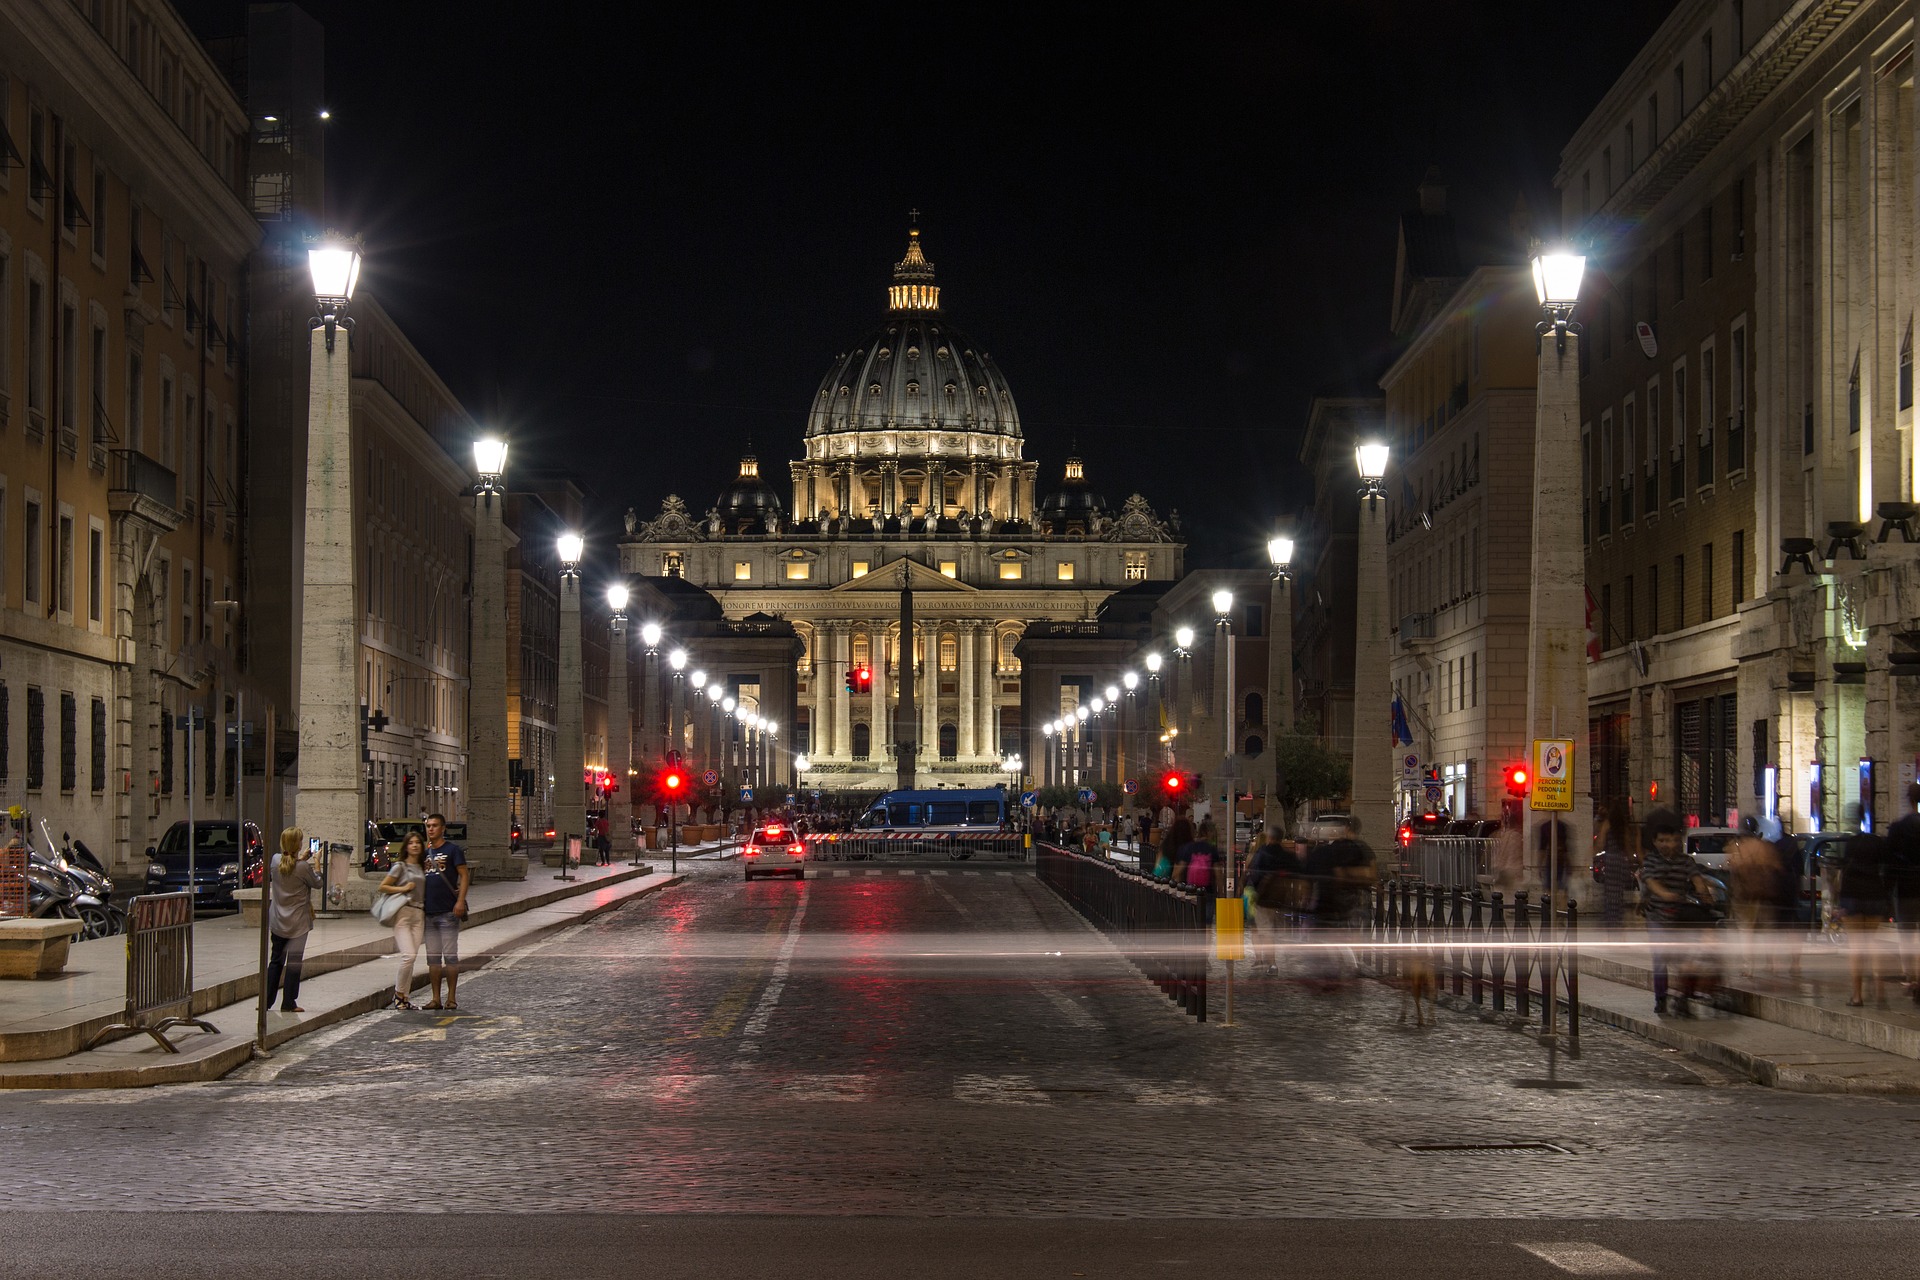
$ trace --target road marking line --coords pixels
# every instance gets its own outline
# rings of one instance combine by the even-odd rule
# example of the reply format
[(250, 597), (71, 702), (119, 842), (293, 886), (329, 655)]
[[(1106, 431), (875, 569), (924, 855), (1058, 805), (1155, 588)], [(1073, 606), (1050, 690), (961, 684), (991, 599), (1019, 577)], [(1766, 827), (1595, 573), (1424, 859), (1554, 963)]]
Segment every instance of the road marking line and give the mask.
[(698, 1038), (724, 1038), (731, 1033), (755, 988), (760, 982), (763, 965), (773, 945), (771, 940), (784, 923), (776, 917), (768, 922), (764, 939), (755, 949), (750, 961), (723, 995), (697, 1034)]
[(801, 934), (800, 930), (809, 899), (803, 894), (789, 922), (787, 936), (776, 957), (771, 978), (742, 1031), (742, 1043), (739, 1052), (758, 1052), (759, 1038), (764, 1035), (767, 1025), (783, 992), (791, 964), (792, 956)]
[(1051, 1098), (1033, 1084), (1031, 1077), (1024, 1075), (1005, 1075), (963, 1074), (955, 1078), (952, 1088), (953, 1100), (964, 1102), (1020, 1106), (1051, 1105)]
[(983, 874), (976, 870), (963, 870), (960, 874), (968, 876), (977, 876)]
[(850, 876), (851, 872), (847, 869), (835, 869), (830, 873), (836, 877), (845, 877)]
[(791, 1078), (782, 1089), (790, 1097), (799, 1101), (858, 1102), (867, 1100), (869, 1088), (866, 1076), (859, 1074), (802, 1074)]
[(1633, 1275), (1655, 1274), (1652, 1269), (1624, 1255), (1594, 1243), (1575, 1242), (1517, 1243), (1518, 1247), (1564, 1272), (1585, 1276)]
[(929, 872), (930, 875), (935, 876), (945, 876), (951, 873), (945, 869), (934, 869)]
[(275, 1052), (272, 1059), (255, 1062), (229, 1075), (224, 1082), (238, 1084), (272, 1083), (286, 1070), (358, 1032), (383, 1025), (390, 1020), (391, 1015), (383, 1016), (384, 1010), (369, 1017), (350, 1019), (336, 1027), (301, 1038), (297, 1048), (283, 1048)]

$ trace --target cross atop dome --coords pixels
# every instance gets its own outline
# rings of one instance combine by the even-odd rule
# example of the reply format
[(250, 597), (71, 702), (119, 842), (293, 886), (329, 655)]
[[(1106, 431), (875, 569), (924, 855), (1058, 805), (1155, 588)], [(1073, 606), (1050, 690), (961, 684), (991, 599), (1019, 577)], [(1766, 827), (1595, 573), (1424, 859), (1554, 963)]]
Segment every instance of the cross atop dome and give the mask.
[(909, 242), (905, 258), (894, 266), (889, 292), (889, 305), (891, 311), (937, 311), (939, 307), (939, 289), (935, 282), (934, 266), (923, 255), (917, 223), (919, 211), (915, 209), (910, 212)]

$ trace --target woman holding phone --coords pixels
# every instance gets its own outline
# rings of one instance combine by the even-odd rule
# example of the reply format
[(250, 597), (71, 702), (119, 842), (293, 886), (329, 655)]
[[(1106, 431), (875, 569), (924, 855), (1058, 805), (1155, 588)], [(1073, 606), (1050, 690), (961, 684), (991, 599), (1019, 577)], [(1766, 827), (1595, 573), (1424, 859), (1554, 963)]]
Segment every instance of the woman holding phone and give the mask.
[(314, 921), (311, 893), (321, 887), (321, 879), (313, 864), (313, 854), (301, 828), (291, 827), (283, 830), (280, 839), (281, 852), (271, 868), (269, 930), (272, 942), (267, 976), (266, 1003), (271, 1005), (277, 993), (281, 996), (280, 1012), (304, 1013), (297, 1003), (307, 937)]
[(388, 874), (377, 888), (380, 893), (391, 895), (406, 895), (406, 900), (392, 920), (399, 966), (393, 1001), (389, 1007), (406, 1010), (418, 1008), (409, 999), (417, 956), (423, 943), (424, 915), (421, 904), (426, 873), (424, 867), (426, 848), (424, 836), (418, 831), (409, 831), (403, 838), (401, 855), (393, 861)]

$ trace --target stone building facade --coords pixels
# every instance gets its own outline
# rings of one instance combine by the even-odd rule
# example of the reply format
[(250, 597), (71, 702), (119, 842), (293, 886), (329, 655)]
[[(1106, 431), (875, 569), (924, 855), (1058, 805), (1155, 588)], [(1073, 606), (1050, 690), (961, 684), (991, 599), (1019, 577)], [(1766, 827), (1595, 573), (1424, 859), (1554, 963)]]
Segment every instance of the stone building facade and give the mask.
[[(715, 595), (730, 620), (759, 615), (788, 621), (801, 641), (795, 714), (786, 750), (808, 755), (812, 786), (860, 791), (891, 785), (901, 663), (914, 662), (918, 675), (917, 776), (923, 785), (985, 785), (1000, 779), (1003, 757), (1039, 740), (1021, 715), (1020, 663), (1014, 648), (1030, 621), (1092, 619), (1105, 597), (1130, 583), (1180, 577), (1183, 551), (1174, 523), (1160, 519), (1141, 495), (1110, 507), (1074, 457), (1043, 499), (1038, 466), (1024, 457), (1024, 434), (1010, 387), (985, 349), (951, 326), (916, 228), (893, 275), (884, 321), (833, 361), (810, 406), (802, 456), (789, 467), (790, 497), (784, 501), (750, 457), (704, 517), (670, 496), (651, 521), (630, 516), (621, 565), (630, 575), (681, 577)], [(902, 637), (899, 622), (902, 584), (914, 591), (915, 630)], [(872, 690), (849, 693), (846, 672), (855, 667), (872, 670)]]
[(241, 199), (246, 115), (212, 62), (170, 8), (41, 0), (0, 11), (0, 798), (85, 841), (120, 874), (144, 865), (142, 851), (187, 810), (188, 764), (198, 814), (232, 812), (238, 770), (224, 744), (241, 685), (234, 611), (215, 603), (236, 598), (242, 455), (241, 353), (245, 264), (259, 234)]

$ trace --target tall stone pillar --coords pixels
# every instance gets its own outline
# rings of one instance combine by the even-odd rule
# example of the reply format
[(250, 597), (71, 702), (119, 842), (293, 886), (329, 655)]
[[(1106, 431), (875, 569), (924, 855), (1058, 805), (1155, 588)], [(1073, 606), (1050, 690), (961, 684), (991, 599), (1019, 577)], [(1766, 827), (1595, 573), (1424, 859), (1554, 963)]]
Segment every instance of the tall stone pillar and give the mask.
[(921, 725), (922, 758), (930, 769), (937, 765), (940, 759), (939, 728), (939, 704), (942, 675), (939, 665), (940, 647), (939, 623), (930, 619), (924, 634), (924, 656), (922, 670), (926, 673)]
[(997, 762), (1001, 753), (997, 706), (998, 686), (996, 633), (991, 623), (981, 625), (976, 637), (978, 652), (978, 667), (981, 696), (976, 709), (979, 723), (976, 733), (976, 743), (982, 755)]
[(642, 707), (639, 755), (649, 760), (657, 759), (662, 752), (667, 736), (660, 713), (660, 662), (656, 644), (647, 644), (643, 651), (641, 675), (641, 701)]
[(576, 568), (561, 571), (558, 646), (558, 687), (553, 804), (556, 837), (563, 851), (567, 835), (586, 836), (583, 723), (580, 574)]
[(961, 762), (975, 762), (981, 753), (978, 747), (977, 684), (978, 623), (969, 620), (956, 623), (958, 656), (956, 725), (958, 733), (957, 755)]
[(889, 757), (892, 742), (891, 721), (888, 702), (888, 637), (885, 625), (869, 627), (870, 651), (870, 666), (873, 676), (871, 694), (870, 723), (870, 752), (872, 758), (884, 761)]
[(348, 851), (330, 855), (331, 886), (344, 909), (365, 909), (372, 892), (350, 869), (359, 863), (365, 838), (365, 796), (359, 740), (358, 611), (355, 596), (355, 517), (350, 417), (349, 330), (329, 324), (311, 330), (304, 554), (298, 707), (300, 766), (295, 820), (308, 834)]
[(880, 466), (880, 482), (881, 516), (891, 517), (900, 511), (899, 501), (897, 464), (892, 461), (881, 461)]
[(631, 774), (633, 755), (633, 722), (629, 684), (629, 621), (623, 613), (615, 613), (611, 619), (609, 635), (607, 715), (607, 766), (617, 786), (608, 799), (608, 833), (618, 848), (628, 847), (632, 826), (634, 778)]
[[(1377, 497), (1360, 499), (1357, 552), (1354, 703), (1351, 772), (1351, 813), (1360, 820), (1360, 837), (1379, 850), (1391, 847), (1393, 815), (1390, 744), (1380, 741), (1391, 702), (1385, 500)], [(1574, 546), (1577, 555), (1582, 545), (1576, 531)], [(1576, 460), (1573, 482), (1577, 490), (1579, 471)]]
[(833, 625), (834, 675), (830, 683), (830, 695), (833, 700), (833, 715), (836, 758), (851, 760), (852, 754), (851, 695), (845, 690), (845, 673), (851, 668), (851, 628), (842, 622)]

